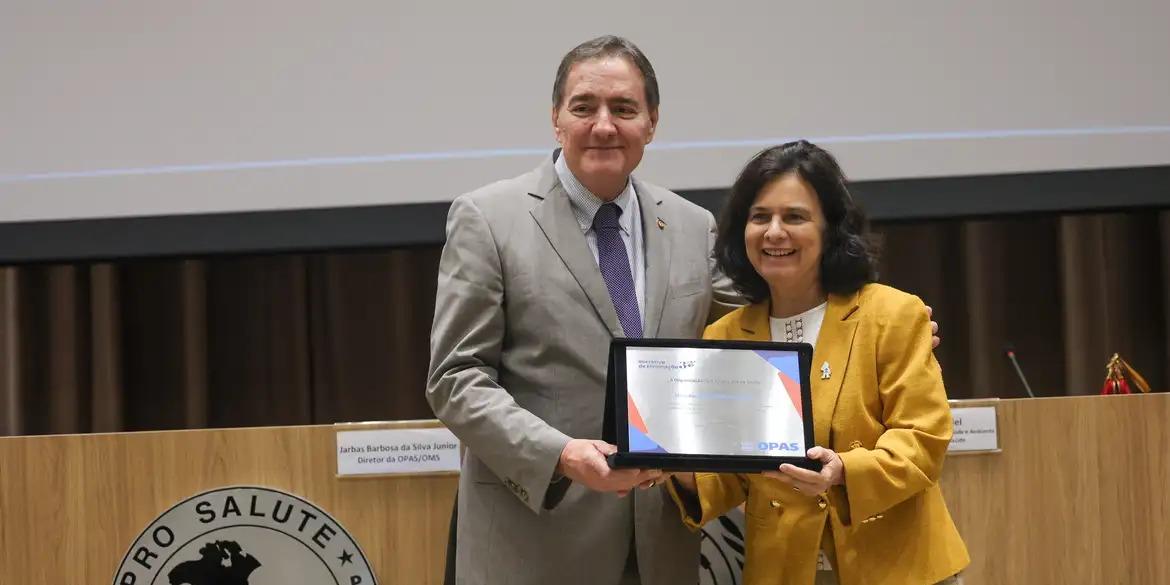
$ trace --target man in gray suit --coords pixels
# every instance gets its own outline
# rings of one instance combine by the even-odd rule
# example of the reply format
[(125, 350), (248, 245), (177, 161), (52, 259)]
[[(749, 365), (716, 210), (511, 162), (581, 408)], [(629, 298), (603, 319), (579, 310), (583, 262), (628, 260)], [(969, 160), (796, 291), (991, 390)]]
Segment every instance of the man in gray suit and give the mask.
[(577, 46), (563, 58), (554, 84), (552, 122), (560, 148), (534, 171), (457, 197), (449, 210), (433, 323), (427, 396), (434, 412), (467, 446), (459, 488), (456, 569), (458, 584), (676, 584), (697, 582), (698, 537), (685, 529), (655, 470), (610, 470), (604, 457), (615, 448), (601, 440), (608, 344), (614, 336), (693, 337), (700, 335), (716, 298), (734, 303), (735, 297), (715, 269), (711, 253), (715, 222), (710, 213), (667, 190), (631, 177), (658, 123), (658, 87), (652, 66), (637, 46), (619, 37), (600, 37)]
[(669, 191), (632, 177), (658, 122), (659, 94), (654, 70), (642, 52), (626, 39), (609, 36), (587, 41), (567, 53), (558, 69), (553, 91), (552, 124), (561, 148), (532, 172), (456, 197), (449, 211), (433, 321), (427, 397), (435, 413), (467, 447), (460, 480), (457, 516), (456, 582), (461, 584), (604, 585), (675, 585), (697, 583), (699, 538), (685, 529), (655, 470), (610, 470), (604, 458), (616, 448), (601, 440), (608, 346), (613, 336), (697, 338), (710, 317), (739, 300), (711, 257), (716, 225), (710, 213)]

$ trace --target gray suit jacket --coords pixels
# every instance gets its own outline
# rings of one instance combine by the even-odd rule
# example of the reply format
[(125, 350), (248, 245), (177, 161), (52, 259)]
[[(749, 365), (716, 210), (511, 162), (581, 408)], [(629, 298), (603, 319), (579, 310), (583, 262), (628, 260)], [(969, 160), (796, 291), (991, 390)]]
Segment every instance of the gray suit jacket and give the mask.
[[(549, 158), (534, 171), (458, 197), (450, 207), (438, 279), (427, 396), (434, 412), (467, 446), (459, 487), (456, 580), (465, 584), (614, 585), (620, 581), (633, 531), (643, 585), (697, 583), (698, 537), (686, 530), (665, 489), (652, 488), (625, 498), (593, 491), (564, 479), (550, 484), (560, 453), (570, 438), (601, 438), (608, 342), (623, 333), (607, 288)], [(710, 213), (665, 189), (634, 180), (642, 214), (646, 269), (644, 330), (647, 337), (699, 337), (716, 298), (734, 303), (728, 282), (717, 274), (711, 255), (715, 223)]]

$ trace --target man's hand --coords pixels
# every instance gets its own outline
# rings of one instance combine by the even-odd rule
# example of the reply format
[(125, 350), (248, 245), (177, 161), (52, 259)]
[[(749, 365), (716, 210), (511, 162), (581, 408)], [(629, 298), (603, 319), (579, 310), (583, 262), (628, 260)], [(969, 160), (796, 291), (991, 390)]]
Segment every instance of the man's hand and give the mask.
[[(937, 322), (932, 320), (930, 321), (932, 336), (932, 349), (936, 349), (941, 343), (941, 339), (938, 334), (939, 326)], [(932, 308), (927, 304), (926, 309), (928, 314), (928, 318), (932, 318), (933, 314)]]
[(620, 469), (611, 469), (605, 457), (617, 451), (617, 447), (600, 440), (573, 439), (564, 447), (555, 471), (595, 491), (616, 493), (620, 496), (624, 496), (635, 487), (649, 488), (654, 486), (662, 476), (662, 472), (658, 470)]

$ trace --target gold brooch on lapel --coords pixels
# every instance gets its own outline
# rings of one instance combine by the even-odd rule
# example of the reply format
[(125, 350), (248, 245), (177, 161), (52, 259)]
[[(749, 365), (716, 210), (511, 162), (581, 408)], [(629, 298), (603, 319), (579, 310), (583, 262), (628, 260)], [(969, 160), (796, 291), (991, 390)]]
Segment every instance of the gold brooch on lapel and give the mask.
[(661, 218), (657, 218), (657, 226), (660, 230), (664, 230), (666, 226), (666, 222), (664, 222)]
[(829, 364), (826, 360), (821, 366), (820, 371), (821, 369), (821, 380), (827, 380), (831, 378), (831, 372)]

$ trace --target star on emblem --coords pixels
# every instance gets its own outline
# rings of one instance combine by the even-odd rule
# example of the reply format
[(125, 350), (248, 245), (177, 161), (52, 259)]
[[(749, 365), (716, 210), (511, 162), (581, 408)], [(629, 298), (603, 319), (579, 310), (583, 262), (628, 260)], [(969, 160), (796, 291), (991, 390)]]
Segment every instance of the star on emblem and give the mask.
[(353, 555), (346, 550), (343, 549), (342, 554), (338, 558), (341, 562), (342, 566), (348, 563), (352, 563)]

